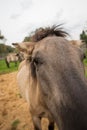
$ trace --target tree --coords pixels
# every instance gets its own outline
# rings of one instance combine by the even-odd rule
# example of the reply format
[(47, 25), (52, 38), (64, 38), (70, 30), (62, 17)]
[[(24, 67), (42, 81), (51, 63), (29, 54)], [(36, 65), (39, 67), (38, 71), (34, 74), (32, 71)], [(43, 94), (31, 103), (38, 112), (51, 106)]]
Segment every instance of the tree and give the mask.
[(80, 35), (80, 39), (85, 43), (83, 47), (85, 54), (85, 55), (87, 59), (87, 30), (84, 31), (84, 29)]
[(31, 40), (30, 36), (26, 36), (23, 41), (23, 42), (27, 42), (31, 41)]
[(2, 44), (0, 44), (0, 58), (4, 58), (8, 53), (15, 52), (16, 50), (16, 49), (8, 45)]
[(1, 34), (1, 29), (0, 32), (0, 43), (3, 44), (6, 42), (6, 38)]
[(86, 43), (87, 46), (87, 31), (84, 31), (84, 29), (80, 35), (80, 39)]
[(1, 35), (1, 30), (0, 33), (0, 39), (4, 39), (4, 37), (5, 36)]

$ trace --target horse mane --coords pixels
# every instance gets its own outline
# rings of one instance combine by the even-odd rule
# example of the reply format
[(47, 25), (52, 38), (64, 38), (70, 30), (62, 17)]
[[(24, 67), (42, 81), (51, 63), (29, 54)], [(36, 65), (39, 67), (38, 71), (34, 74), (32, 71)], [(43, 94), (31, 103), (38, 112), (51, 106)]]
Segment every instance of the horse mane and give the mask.
[(37, 29), (33, 35), (31, 37), (31, 41), (36, 42), (40, 41), (41, 40), (46, 37), (51, 36), (57, 36), (61, 37), (65, 37), (69, 34), (67, 32), (63, 31), (63, 28), (59, 26), (61, 26), (61, 24), (59, 25), (54, 25), (51, 27), (41, 28)]

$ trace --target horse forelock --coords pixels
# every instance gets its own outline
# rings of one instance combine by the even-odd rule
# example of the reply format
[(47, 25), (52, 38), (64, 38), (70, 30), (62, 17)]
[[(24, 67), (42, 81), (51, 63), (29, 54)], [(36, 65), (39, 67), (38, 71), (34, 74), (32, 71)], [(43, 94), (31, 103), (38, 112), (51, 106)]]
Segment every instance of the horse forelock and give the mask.
[(52, 27), (40, 28), (36, 30), (34, 34), (31, 38), (31, 39), (33, 42), (37, 42), (41, 40), (46, 37), (51, 36), (57, 36), (61, 37), (65, 37), (69, 34), (67, 32), (63, 31), (63, 27), (62, 29), (61, 25), (56, 25), (58, 26), (54, 25)]

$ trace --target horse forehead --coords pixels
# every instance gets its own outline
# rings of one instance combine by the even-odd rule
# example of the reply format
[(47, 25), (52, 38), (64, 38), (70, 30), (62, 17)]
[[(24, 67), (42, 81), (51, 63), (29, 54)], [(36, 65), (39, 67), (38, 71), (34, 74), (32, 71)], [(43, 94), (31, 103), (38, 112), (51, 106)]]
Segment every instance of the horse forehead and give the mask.
[(46, 54), (51, 53), (56, 53), (52, 51), (55, 50), (56, 50), (56, 46), (55, 43), (45, 42), (42, 41), (42, 43), (41, 41), (39, 45), (38, 43), (35, 47), (33, 52), (36, 53), (42, 53), (46, 55)]

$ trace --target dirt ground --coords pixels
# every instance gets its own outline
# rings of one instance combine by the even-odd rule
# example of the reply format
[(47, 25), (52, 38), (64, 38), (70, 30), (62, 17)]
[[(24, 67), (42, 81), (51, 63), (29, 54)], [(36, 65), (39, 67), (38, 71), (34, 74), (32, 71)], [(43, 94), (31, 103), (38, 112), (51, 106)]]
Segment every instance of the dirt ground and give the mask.
[[(31, 116), (29, 112), (29, 108), (27, 103), (26, 102), (20, 95), (17, 84), (16, 79), (17, 72), (15, 72), (11, 73), (2, 75), (0, 75), (0, 130), (34, 130), (33, 127), (32, 119)], [(42, 122), (42, 128), (43, 130), (47, 130), (48, 121), (47, 119), (43, 119)], [(54, 129), (57, 130), (57, 128)]]

